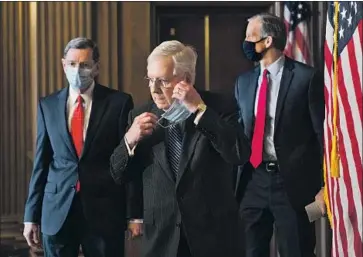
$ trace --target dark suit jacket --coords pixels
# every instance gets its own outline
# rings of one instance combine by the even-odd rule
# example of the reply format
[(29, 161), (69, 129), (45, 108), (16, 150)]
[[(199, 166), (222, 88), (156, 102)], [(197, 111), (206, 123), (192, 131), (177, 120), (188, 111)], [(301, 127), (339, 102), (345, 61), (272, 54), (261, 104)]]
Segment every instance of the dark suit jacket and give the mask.
[[(286, 57), (278, 97), (275, 121), (274, 144), (281, 173), (284, 179), (287, 193), (293, 206), (300, 209), (309, 203), (313, 201), (316, 194), (321, 188), (323, 145), (324, 98), (324, 86), (321, 74), (316, 69)], [(240, 110), (240, 116), (245, 126), (245, 133), (252, 142), (254, 123), (254, 107), (260, 71), (259, 65), (253, 70), (239, 76), (236, 83), (235, 90), (235, 94)], [(239, 188), (238, 197), (241, 198), (245, 187), (250, 180), (253, 169), (249, 162), (240, 168), (242, 172)]]
[(29, 188), (29, 193), (25, 208), (25, 214), (24, 221), (41, 224), (42, 232), (48, 235), (54, 235), (60, 230), (66, 218), (75, 195), (75, 185), (79, 177), (81, 185), (81, 200), (83, 205), (85, 217), (92, 228), (101, 233), (113, 233), (125, 228), (126, 202), (125, 185), (117, 185), (110, 175), (110, 168), (109, 159), (114, 149), (123, 138), (127, 125), (128, 112), (133, 108), (133, 102), (130, 95), (96, 84), (94, 89), (92, 107), (84, 148), (80, 160), (77, 156), (67, 124), (66, 109), (66, 104), (68, 96), (68, 87), (44, 98), (40, 99), (38, 107), (37, 128), (37, 139), (34, 166)]
[[(136, 149), (135, 156), (130, 159), (124, 141), (119, 145), (111, 158), (112, 168), (112, 175), (117, 183), (123, 183), (131, 179), (139, 179), (143, 184), (144, 216), (145, 230), (143, 238), (143, 256), (152, 257), (175, 257), (177, 252), (179, 237), (179, 227), (182, 222), (193, 257), (240, 257), (238, 229), (238, 204), (234, 196), (233, 173), (233, 167), (230, 163), (244, 164), (249, 157), (250, 153), (249, 145), (243, 133), (243, 128), (238, 123), (238, 110), (234, 97), (224, 98), (212, 93), (202, 93), (202, 97), (208, 107), (196, 127), (193, 122), (195, 117), (190, 117), (184, 124), (184, 134), (183, 151), (180, 164), (178, 177), (175, 182), (166, 155), (165, 136), (165, 130), (159, 126), (152, 135), (140, 142)], [(130, 116), (130, 125), (135, 117), (145, 112), (151, 112), (159, 116), (163, 113), (152, 103), (151, 103), (133, 111)]]

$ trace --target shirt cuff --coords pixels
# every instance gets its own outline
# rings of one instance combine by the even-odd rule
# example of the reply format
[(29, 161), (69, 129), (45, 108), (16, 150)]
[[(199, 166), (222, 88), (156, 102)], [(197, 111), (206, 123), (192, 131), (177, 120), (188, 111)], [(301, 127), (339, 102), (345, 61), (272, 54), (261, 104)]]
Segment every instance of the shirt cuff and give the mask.
[(198, 112), (194, 120), (194, 124), (197, 125), (198, 125), (199, 122), (201, 118), (205, 112), (207, 110), (205, 110), (201, 112)]
[(126, 137), (124, 137), (125, 144), (129, 155), (130, 157), (134, 156), (134, 152), (137, 145), (137, 144), (131, 149), (127, 141)]
[(35, 224), (37, 223), (31, 222), (24, 222), (24, 224)]
[(142, 224), (143, 222), (143, 220), (141, 219), (131, 219), (127, 222), (130, 224), (130, 223), (137, 224)]

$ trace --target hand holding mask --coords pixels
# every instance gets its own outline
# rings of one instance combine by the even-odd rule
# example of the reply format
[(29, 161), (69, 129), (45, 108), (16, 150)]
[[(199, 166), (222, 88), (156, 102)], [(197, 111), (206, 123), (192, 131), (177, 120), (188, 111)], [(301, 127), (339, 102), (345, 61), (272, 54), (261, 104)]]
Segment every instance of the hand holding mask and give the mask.
[[(160, 116), (162, 117), (158, 120), (158, 124), (162, 127), (166, 128), (174, 124), (183, 122), (185, 120), (192, 114), (182, 102), (176, 99), (174, 101), (167, 111)], [(166, 126), (162, 125), (161, 120), (164, 119), (168, 120), (168, 125)]]
[[(198, 105), (203, 102), (199, 94), (193, 86), (186, 82), (182, 81), (177, 84), (174, 88), (172, 98), (173, 96), (174, 101), (170, 107), (161, 117), (161, 119), (167, 119), (169, 122), (169, 126), (176, 123), (180, 123), (187, 119), (192, 113), (195, 113), (198, 108)], [(165, 126), (158, 123), (163, 127)]]
[(193, 86), (184, 81), (182, 81), (175, 86), (173, 93), (173, 98), (178, 100), (183, 104), (184, 104), (190, 113), (193, 113), (197, 111), (198, 107), (199, 104), (203, 103), (203, 101), (200, 96), (199, 94)]
[(135, 118), (132, 125), (125, 135), (125, 137), (130, 148), (132, 148), (141, 141), (144, 137), (152, 134), (157, 122), (157, 117), (155, 114), (146, 112)]

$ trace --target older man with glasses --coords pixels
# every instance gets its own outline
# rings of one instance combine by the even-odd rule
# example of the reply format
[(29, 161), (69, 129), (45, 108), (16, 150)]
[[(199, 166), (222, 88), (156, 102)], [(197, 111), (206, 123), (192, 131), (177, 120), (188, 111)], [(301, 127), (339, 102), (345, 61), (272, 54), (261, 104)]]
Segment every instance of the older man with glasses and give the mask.
[(248, 160), (250, 152), (249, 145), (244, 135), (242, 125), (238, 123), (238, 111), (236, 101), (233, 97), (222, 97), (218, 94), (207, 92), (197, 92), (194, 86), (197, 55), (193, 48), (176, 41), (166, 41), (155, 48), (148, 58), (147, 77), (153, 101), (132, 111), (129, 118), (130, 127), (121, 143), (115, 150), (111, 158), (111, 173), (115, 181), (120, 184), (132, 181), (141, 185), (139, 198), (134, 197), (132, 202), (136, 205), (143, 201), (143, 212), (144, 234), (142, 238), (143, 257), (239, 257), (241, 252), (238, 232), (238, 206), (234, 196), (233, 173), (233, 164), (243, 164)]

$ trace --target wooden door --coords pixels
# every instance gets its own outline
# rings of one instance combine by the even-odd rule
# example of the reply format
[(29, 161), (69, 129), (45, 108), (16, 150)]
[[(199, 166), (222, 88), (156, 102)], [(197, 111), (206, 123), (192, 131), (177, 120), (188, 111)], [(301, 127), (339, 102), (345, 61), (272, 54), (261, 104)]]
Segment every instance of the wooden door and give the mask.
[(253, 67), (253, 63), (247, 60), (241, 50), (241, 42), (244, 38), (248, 18), (259, 12), (267, 11), (269, 4), (257, 7), (253, 6), (163, 6), (156, 8), (155, 26), (155, 45), (167, 40), (178, 40), (185, 44), (193, 45), (198, 52), (198, 57), (196, 71), (196, 79), (195, 88), (227, 93), (233, 92), (235, 81), (239, 74), (248, 70)]

